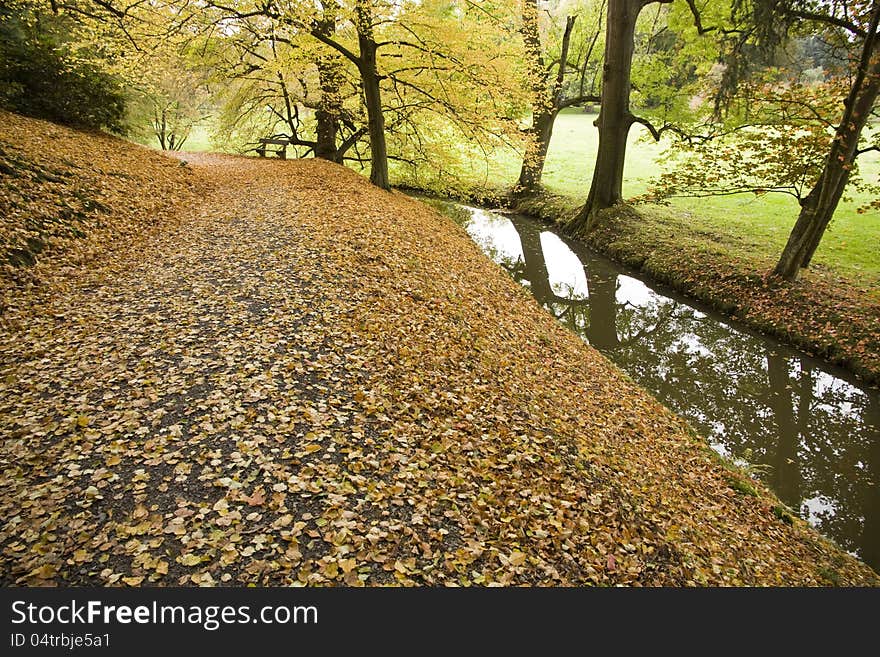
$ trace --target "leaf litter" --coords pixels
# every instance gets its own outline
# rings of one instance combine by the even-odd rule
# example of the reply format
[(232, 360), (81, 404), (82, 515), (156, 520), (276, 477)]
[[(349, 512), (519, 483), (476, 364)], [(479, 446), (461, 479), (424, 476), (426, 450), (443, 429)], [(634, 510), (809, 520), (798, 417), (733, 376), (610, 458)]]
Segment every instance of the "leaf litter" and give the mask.
[[(773, 511), (779, 503), (755, 481), (758, 496), (740, 494), (706, 442), (591, 348), (560, 326), (449, 221), (405, 195), (377, 190), (352, 171), (321, 161), (273, 161), (229, 156), (182, 154), (188, 165), (110, 138), (82, 134), (15, 117), (0, 133), (3, 150), (37, 166), (65, 170), (62, 159), (85, 158), (131, 177), (128, 185), (107, 188), (97, 211), (102, 225), (75, 241), (60, 239), (30, 270), (5, 277), (0, 356), (0, 489), (2, 582), (11, 585), (368, 585), (877, 585), (877, 575), (800, 521), (782, 522)], [(28, 191), (12, 176), (20, 217), (60, 192), (50, 180), (30, 180)], [(34, 150), (26, 134), (57, 130), (58, 137)], [(6, 244), (17, 239), (4, 223)], [(98, 187), (108, 177), (90, 172)]]

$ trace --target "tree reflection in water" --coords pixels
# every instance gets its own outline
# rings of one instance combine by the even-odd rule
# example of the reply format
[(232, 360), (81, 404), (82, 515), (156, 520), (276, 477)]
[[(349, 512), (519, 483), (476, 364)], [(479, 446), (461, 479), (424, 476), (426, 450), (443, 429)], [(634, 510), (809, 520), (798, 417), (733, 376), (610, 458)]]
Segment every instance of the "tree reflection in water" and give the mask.
[(670, 408), (690, 421), (721, 453), (749, 463), (784, 502), (849, 551), (855, 552), (876, 569), (880, 569), (880, 393), (858, 385), (853, 378), (765, 337), (729, 325), (724, 319), (693, 307), (673, 293), (652, 288), (617, 265), (529, 218), (434, 202), (462, 225), (481, 248), (519, 282), (529, 287), (537, 300), (565, 325), (596, 347)]

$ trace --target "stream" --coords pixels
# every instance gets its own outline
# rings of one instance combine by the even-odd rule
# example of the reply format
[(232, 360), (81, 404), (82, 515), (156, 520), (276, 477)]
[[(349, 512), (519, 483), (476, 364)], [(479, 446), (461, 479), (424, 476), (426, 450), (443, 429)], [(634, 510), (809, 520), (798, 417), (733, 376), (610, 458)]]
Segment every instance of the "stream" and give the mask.
[(527, 288), (546, 309), (709, 439), (714, 449), (742, 465), (768, 485), (784, 503), (834, 541), (880, 572), (880, 391), (861, 384), (854, 376), (744, 327), (613, 262), (534, 219), (420, 197), (461, 225), (487, 255)]

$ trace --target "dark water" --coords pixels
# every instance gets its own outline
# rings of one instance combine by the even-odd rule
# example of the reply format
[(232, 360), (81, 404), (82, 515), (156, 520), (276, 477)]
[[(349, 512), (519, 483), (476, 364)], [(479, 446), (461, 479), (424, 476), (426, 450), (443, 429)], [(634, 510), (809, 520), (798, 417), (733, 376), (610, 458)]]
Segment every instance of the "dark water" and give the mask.
[(763, 336), (732, 325), (723, 318), (635, 275), (582, 245), (527, 217), (503, 214), (439, 201), (428, 201), (463, 226), (483, 251), (532, 292), (550, 313), (617, 364), (668, 407), (684, 417), (722, 453), (745, 465), (776, 492), (781, 500), (826, 535), (880, 572), (880, 391), (861, 385), (854, 377)]

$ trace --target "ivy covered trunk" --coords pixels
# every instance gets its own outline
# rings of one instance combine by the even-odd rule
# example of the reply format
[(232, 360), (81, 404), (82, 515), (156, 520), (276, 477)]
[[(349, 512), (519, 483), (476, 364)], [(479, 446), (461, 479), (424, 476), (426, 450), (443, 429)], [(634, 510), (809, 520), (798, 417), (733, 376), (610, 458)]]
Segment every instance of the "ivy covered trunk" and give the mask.
[(538, 17), (539, 9), (537, 0), (529, 0), (523, 4), (521, 32), (526, 52), (529, 69), (529, 80), (532, 92), (532, 124), (529, 129), (529, 145), (524, 156), (518, 183), (518, 192), (527, 194), (534, 193), (539, 189), (555, 121), (561, 107), (562, 95), (568, 61), (571, 36), (576, 17), (572, 16), (567, 17), (561, 48), (555, 82), (550, 85), (549, 70), (545, 63), (540, 36)]
[[(321, 94), (321, 98), (319, 106), (316, 111), (316, 138), (315, 157), (335, 162), (342, 163), (342, 155), (337, 146), (340, 118), (343, 112), (341, 91), (342, 83), (342, 63), (338, 54), (334, 52), (328, 52), (318, 57), (317, 64)], [(324, 36), (331, 38), (335, 32), (335, 19), (328, 16), (325, 11), (325, 18), (319, 23), (318, 28)]]
[(373, 184), (383, 189), (390, 190), (387, 149), (385, 134), (385, 124), (381, 101), (380, 80), (377, 63), (377, 46), (373, 34), (369, 3), (365, 0), (358, 0), (356, 7), (356, 23), (360, 53), (359, 65), (367, 113), (371, 155), (371, 172), (370, 179)]
[(525, 192), (534, 192), (539, 188), (548, 151), (557, 112), (553, 111), (544, 111), (533, 118), (533, 126), (529, 129), (530, 144), (523, 161), (518, 184), (520, 189)]
[(337, 148), (337, 139), (341, 109), (339, 90), (335, 75), (338, 72), (335, 65), (339, 62), (333, 63), (322, 60), (317, 63), (322, 93), (320, 106), (316, 111), (316, 140), (315, 157), (341, 163), (342, 158)]

